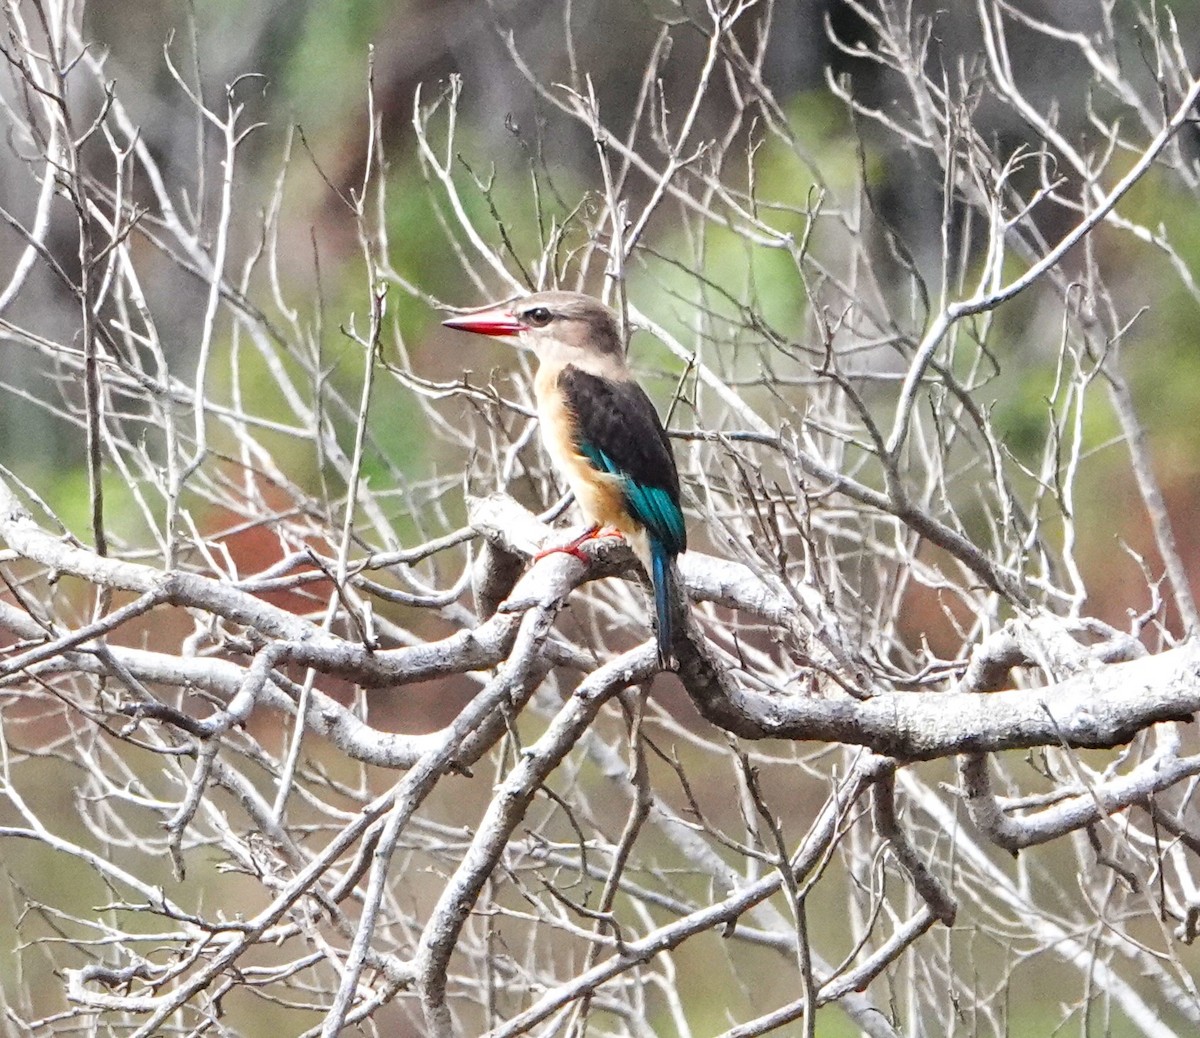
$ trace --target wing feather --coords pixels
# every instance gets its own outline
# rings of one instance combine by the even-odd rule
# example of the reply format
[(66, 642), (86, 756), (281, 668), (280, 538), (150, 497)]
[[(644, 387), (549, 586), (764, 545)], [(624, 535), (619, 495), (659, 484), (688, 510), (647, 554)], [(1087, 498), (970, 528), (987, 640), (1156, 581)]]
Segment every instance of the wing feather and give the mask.
[(557, 379), (575, 421), (579, 450), (597, 469), (621, 477), (628, 510), (672, 556), (686, 549), (686, 529), (681, 509), (679, 480), (671, 446), (651, 400), (635, 381), (606, 379), (568, 364)]

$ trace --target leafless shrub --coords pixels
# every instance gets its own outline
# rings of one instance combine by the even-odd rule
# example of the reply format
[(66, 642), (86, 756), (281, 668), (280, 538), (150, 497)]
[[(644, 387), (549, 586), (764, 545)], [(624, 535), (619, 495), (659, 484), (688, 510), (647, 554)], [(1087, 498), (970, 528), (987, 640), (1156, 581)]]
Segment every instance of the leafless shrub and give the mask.
[[(193, 185), (169, 180), (81, 33), (78, 5), (31, 0), (7, 4), (5, 131), (24, 178), (12, 188), (0, 305), (0, 340), (25, 371), (3, 387), (86, 445), (87, 521), (70, 531), (48, 505), (57, 473), (0, 469), (3, 846), (20, 942), (4, 992), (8, 1033), (202, 1034), (341, 1033), (484, 1034), (814, 1034), (822, 1013), (843, 1011), (864, 1034), (1003, 1034), (1038, 1013), (1037, 1032), (1188, 1034), (1200, 1019), (1194, 972), (1199, 834), (1188, 813), (1200, 755), (1186, 724), (1200, 703), (1194, 646), (1197, 613), (1126, 375), (1124, 344), (1150, 290), (1116, 277), (1105, 248), (1198, 290), (1164, 207), (1195, 203), (1200, 177), (1189, 135), (1199, 87), (1169, 12), (1147, 8), (1132, 61), (1112, 3), (1084, 31), (1052, 24), (999, 0), (954, 17), (971, 42), (952, 54), (918, 6), (850, 2), (869, 43), (831, 37), (853, 60), (877, 65), (889, 102), (878, 106), (842, 76), (827, 83), (859, 134), (819, 150), (765, 73), (775, 7), (765, 0), (666, 11), (632, 108), (608, 111), (573, 51), (569, 9), (558, 63), (500, 32), (549, 125), (594, 142), (593, 187), (568, 196), (535, 133), (514, 127), (530, 157), (531, 202), (514, 216), (457, 121), (466, 80), (421, 91), (405, 142), (386, 139), (372, 106), (363, 182), (338, 203), (358, 242), (362, 275), (355, 313), (330, 314), (289, 279), (288, 178), (308, 161), (289, 140), (269, 206), (251, 209), (241, 171), (254, 79), (207, 98), (180, 72), (205, 146)], [(676, 677), (659, 675), (631, 555), (602, 542), (587, 568), (561, 553), (530, 564), (565, 502), (535, 438), (526, 379), (432, 378), (391, 317), (397, 300), (466, 305), (554, 284), (604, 293), (634, 330), (633, 355), (670, 413), (696, 548), (681, 559), (691, 605)], [(1121, 631), (1093, 614), (1083, 535), (1117, 525), (1079, 493), (1095, 454), (1094, 415), (1116, 421), (1124, 477), (1137, 488), (1155, 543)], [(385, 192), (427, 190), (462, 276), (452, 283), (412, 285), (394, 269)], [(908, 154), (941, 191), (940, 223), (917, 244), (894, 227), (869, 167), (882, 154)], [(1035, 445), (1007, 443), (992, 405), (1025, 377), (1004, 314), (1021, 304), (1048, 380)], [(1015, 38), (1047, 44), (1090, 68), (1089, 98), (1074, 123), (1011, 65)], [(437, 458), (420, 476), (393, 459), (380, 417), (401, 413)], [(440, 699), (431, 731), (395, 731), (396, 703)], [(416, 149), (425, 184), (389, 182), (384, 146)], [(1164, 206), (1142, 220), (1122, 200), (1151, 177)], [(663, 92), (666, 71), (692, 84), (683, 98)], [(693, 66), (673, 55), (702, 41)]]

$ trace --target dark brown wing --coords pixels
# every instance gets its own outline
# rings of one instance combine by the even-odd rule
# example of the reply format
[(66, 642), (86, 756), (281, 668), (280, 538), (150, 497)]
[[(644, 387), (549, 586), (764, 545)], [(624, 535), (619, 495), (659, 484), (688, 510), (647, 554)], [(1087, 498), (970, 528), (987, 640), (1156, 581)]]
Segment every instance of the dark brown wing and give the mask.
[(670, 556), (686, 549), (686, 530), (680, 504), (680, 485), (672, 450), (653, 404), (642, 388), (631, 380), (609, 380), (568, 365), (559, 376), (558, 384), (575, 419), (579, 450), (600, 470), (622, 477), (626, 501), (631, 513)]

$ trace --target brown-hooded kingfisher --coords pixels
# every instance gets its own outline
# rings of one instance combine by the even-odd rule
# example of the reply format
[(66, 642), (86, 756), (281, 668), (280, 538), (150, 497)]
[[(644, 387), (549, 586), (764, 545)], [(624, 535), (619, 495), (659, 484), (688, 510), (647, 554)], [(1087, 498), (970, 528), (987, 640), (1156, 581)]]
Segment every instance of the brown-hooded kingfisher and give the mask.
[(575, 554), (579, 544), (610, 526), (626, 538), (649, 575), (654, 588), (659, 663), (670, 668), (673, 660), (672, 604), (677, 594), (676, 555), (686, 550), (686, 528), (680, 504), (679, 479), (671, 447), (654, 405), (629, 372), (616, 315), (608, 307), (587, 295), (550, 290), (444, 321), (447, 327), (515, 341), (534, 352), (539, 362), (534, 384), (542, 442), (565, 477), (591, 526), (583, 536), (562, 549)]

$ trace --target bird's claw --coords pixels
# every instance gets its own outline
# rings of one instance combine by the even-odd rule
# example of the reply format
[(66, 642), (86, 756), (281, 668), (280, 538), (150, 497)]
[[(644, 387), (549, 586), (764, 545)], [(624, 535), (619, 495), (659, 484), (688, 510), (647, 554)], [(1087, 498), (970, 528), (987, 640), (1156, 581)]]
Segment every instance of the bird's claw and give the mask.
[(623, 538), (621, 531), (611, 526), (601, 528), (597, 525), (588, 529), (582, 534), (563, 545), (558, 545), (543, 549), (533, 556), (533, 561), (538, 561), (548, 556), (558, 553), (565, 553), (571, 555), (585, 565), (589, 562), (587, 555), (581, 550), (581, 546), (588, 541), (597, 538)]

